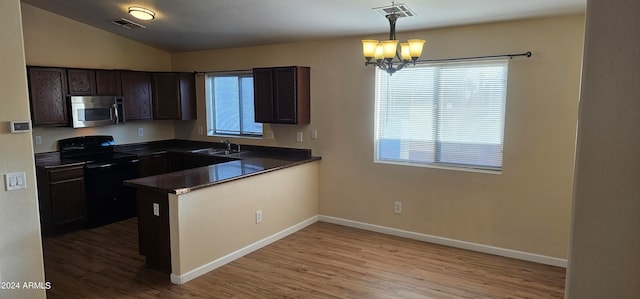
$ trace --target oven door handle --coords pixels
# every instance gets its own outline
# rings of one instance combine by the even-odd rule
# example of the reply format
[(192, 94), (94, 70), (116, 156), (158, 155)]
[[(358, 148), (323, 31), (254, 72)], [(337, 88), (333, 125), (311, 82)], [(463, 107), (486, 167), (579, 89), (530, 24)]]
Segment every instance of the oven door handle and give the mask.
[(103, 164), (90, 164), (86, 166), (89, 169), (93, 169), (104, 168), (111, 167), (115, 165), (115, 163), (105, 163)]
[(139, 162), (139, 159), (135, 159), (124, 162), (107, 163), (95, 164), (90, 164), (86, 165), (86, 168), (91, 169), (105, 168), (114, 166), (118, 165), (131, 164), (135, 164)]

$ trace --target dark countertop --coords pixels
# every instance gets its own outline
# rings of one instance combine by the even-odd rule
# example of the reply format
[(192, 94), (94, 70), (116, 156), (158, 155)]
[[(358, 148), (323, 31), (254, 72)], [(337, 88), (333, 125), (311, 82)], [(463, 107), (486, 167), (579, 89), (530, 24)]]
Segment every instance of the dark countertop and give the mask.
[(162, 192), (178, 194), (184, 194), (199, 189), (227, 182), (277, 170), (302, 164), (320, 160), (320, 157), (311, 157), (307, 159), (299, 160), (285, 160), (263, 157), (250, 157), (244, 159), (175, 172), (131, 180), (125, 181), (125, 185), (142, 188), (146, 188)]
[(35, 161), (36, 167), (40, 167), (50, 169), (61, 168), (66, 167), (81, 166), (85, 164), (84, 162), (80, 162), (62, 158), (60, 158), (59, 152), (49, 152), (45, 153), (40, 153), (35, 155)]
[[(322, 158), (311, 156), (311, 151), (307, 149), (299, 149), (241, 145), (241, 153), (222, 155), (236, 160), (202, 167), (141, 178), (125, 181), (125, 185), (141, 188), (146, 188), (166, 193), (183, 194), (195, 190), (226, 182), (319, 160)], [(154, 155), (172, 152), (181, 153), (189, 153), (194, 150), (209, 148), (223, 149), (223, 145), (218, 142), (206, 142), (174, 139), (135, 144), (116, 145), (115, 151), (136, 155), (141, 158)], [(58, 152), (36, 153), (36, 167), (42, 167), (50, 169), (83, 165), (84, 163), (65, 159), (60, 157)], [(195, 155), (210, 156), (204, 153)]]

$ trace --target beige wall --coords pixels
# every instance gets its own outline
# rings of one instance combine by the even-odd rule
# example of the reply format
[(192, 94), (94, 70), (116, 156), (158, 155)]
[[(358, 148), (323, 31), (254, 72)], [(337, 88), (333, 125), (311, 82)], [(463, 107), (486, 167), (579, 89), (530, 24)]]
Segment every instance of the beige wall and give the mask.
[[(374, 70), (364, 66), (360, 48), (360, 38), (385, 38), (384, 35), (233, 49), (168, 54), (22, 3), (26, 63), (35, 65), (182, 71), (233, 70), (262, 66), (304, 65), (312, 68), (312, 124), (305, 126), (273, 125), (265, 127), (275, 132), (275, 140), (231, 140), (243, 143), (309, 148), (324, 158), (319, 170), (319, 214), (558, 258), (567, 257), (573, 174), (573, 164), (584, 16), (580, 15), (448, 28), (399, 34), (400, 40), (419, 36), (427, 39), (424, 59), (517, 53), (530, 50), (535, 54), (531, 59), (517, 58), (510, 61), (503, 172), (499, 175), (377, 164), (373, 163)], [(123, 127), (76, 130), (65, 128), (35, 128), (34, 135), (43, 136), (43, 144), (34, 148), (36, 152), (55, 151), (55, 141), (69, 136), (106, 133), (114, 135), (118, 144), (177, 137), (204, 140), (219, 140), (197, 135), (198, 126), (205, 126), (203, 77), (198, 78), (198, 122), (133, 122)], [(403, 201), (405, 211), (401, 216), (393, 213), (393, 201)], [(136, 129), (143, 125), (147, 136), (138, 139)], [(296, 131), (304, 132), (304, 143), (295, 142)], [(318, 140), (310, 140), (310, 129), (318, 129)]]
[(22, 2), (22, 12), (26, 62), (30, 65), (92, 68), (115, 69), (126, 69), (150, 71), (165, 71), (170, 70), (170, 54), (137, 42), (41, 9)]
[[(0, 103), (0, 161), (0, 175), (2, 180), (0, 190), (0, 282), (18, 282), (22, 288), (24, 282), (44, 282), (44, 277), (36, 185), (31, 133), (10, 134), (9, 120), (30, 120), (29, 112), (23, 43), (19, 0), (5, 0), (0, 2), (0, 54)], [(11, 191), (5, 191), (4, 174), (11, 172), (26, 172), (27, 189)], [(0, 298), (45, 298), (45, 290), (6, 290), (4, 283), (0, 293)]]
[[(127, 69), (149, 71), (167, 71), (171, 69), (171, 58), (169, 53), (133, 41), (23, 3), (22, 10), (26, 64), (31, 65), (110, 69)], [(112, 126), (87, 129), (57, 128), (35, 128), (32, 136), (42, 136), (42, 145), (34, 145), (36, 153), (57, 150), (56, 142), (60, 139), (69, 137), (96, 134), (113, 135), (117, 144), (140, 142), (175, 138), (173, 121), (136, 121), (128, 123), (123, 126)], [(138, 136), (138, 128), (143, 128), (145, 133), (143, 137)]]
[[(110, 135), (114, 137), (116, 144), (137, 143), (150, 141), (172, 139), (175, 137), (174, 132), (174, 121), (131, 121), (122, 125), (75, 129), (67, 127), (36, 127), (33, 131), (33, 136), (41, 136), (42, 144), (38, 145), (34, 144), (35, 153), (58, 151), (57, 140), (76, 136), (99, 135)], [(143, 128), (143, 137), (138, 136), (138, 128)]]
[[(384, 35), (233, 49), (192, 52), (173, 54), (172, 61), (174, 70), (234, 70), (262, 66), (302, 65), (311, 67), (312, 124), (305, 126), (275, 125), (267, 127), (275, 132), (275, 140), (233, 140), (238, 142), (308, 148), (324, 158), (320, 168), (320, 214), (416, 232), (559, 258), (567, 258), (572, 193), (573, 167), (584, 22), (584, 15), (467, 26), (399, 34), (399, 39), (425, 38), (427, 42), (423, 59), (518, 53), (530, 50), (534, 53), (531, 59), (517, 58), (510, 61), (504, 149), (504, 169), (501, 175), (377, 164), (373, 164), (374, 69), (364, 66), (360, 45), (360, 38), (384, 39)], [(203, 76), (199, 80), (199, 113), (197, 123), (176, 126), (176, 135), (205, 140), (219, 140), (197, 135), (197, 127), (205, 126)], [(403, 201), (405, 213), (398, 215), (393, 213), (393, 201)], [(303, 130), (305, 139), (302, 143), (295, 142), (295, 132)], [(318, 140), (309, 140), (310, 129), (318, 129)]]
[[(318, 166), (322, 162), (313, 162), (272, 172), (195, 191), (178, 196), (171, 194), (169, 198), (171, 230), (172, 275), (194, 278), (192, 271), (222, 258), (238, 250), (318, 215)], [(262, 209), (263, 220), (260, 224), (255, 224), (255, 213)]]
[(640, 103), (639, 98), (640, 58), (638, 51), (640, 47), (640, 3), (635, 0), (590, 1), (588, 5), (580, 106), (571, 243), (566, 292), (566, 298), (640, 298), (640, 186), (639, 182), (640, 154)]

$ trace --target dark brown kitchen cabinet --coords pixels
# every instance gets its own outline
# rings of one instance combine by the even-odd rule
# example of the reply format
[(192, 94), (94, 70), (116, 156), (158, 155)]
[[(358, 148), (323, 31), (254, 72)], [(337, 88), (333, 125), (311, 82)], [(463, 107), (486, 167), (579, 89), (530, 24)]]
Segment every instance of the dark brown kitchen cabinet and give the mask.
[(139, 157), (139, 167), (138, 171), (139, 177), (144, 177), (162, 174), (169, 172), (167, 155), (168, 154), (164, 153), (151, 154), (153, 155), (143, 156)]
[(180, 92), (178, 74), (176, 73), (153, 73), (152, 77), (153, 87), (153, 103), (154, 119), (178, 119), (180, 112)]
[(50, 235), (81, 227), (84, 225), (87, 219), (86, 209), (84, 175), (84, 166), (79, 166), (63, 167), (51, 169), (37, 167), (37, 179), (39, 204), (42, 232), (44, 236)]
[(171, 259), (170, 236), (169, 211), (167, 194), (159, 191), (137, 188), (138, 208), (138, 229), (139, 253), (144, 256), (146, 264), (151, 267), (167, 273), (171, 273)]
[(306, 124), (310, 123), (310, 67), (291, 66), (289, 67), (257, 68), (253, 69), (254, 81), (254, 106), (256, 122), (269, 123), (294, 124)]
[(125, 71), (121, 71), (122, 86), (125, 108), (125, 118), (127, 121), (134, 120), (145, 120), (152, 119), (152, 106), (151, 83), (151, 74), (147, 72)]
[(227, 157), (208, 155), (195, 154), (191, 153), (170, 152), (167, 156), (167, 166), (168, 172), (172, 172), (190, 169), (212, 165), (222, 163), (238, 160), (233, 158)]
[(62, 68), (32, 67), (28, 67), (28, 73), (29, 91), (32, 119), (33, 126), (67, 126), (69, 123), (67, 111), (67, 103), (66, 99), (67, 93), (67, 87), (66, 70)]
[(154, 73), (152, 77), (153, 83), (153, 103), (154, 119), (163, 119), (186, 120), (196, 119), (195, 80), (195, 74), (191, 73)]
[(197, 120), (197, 112), (195, 78), (195, 73), (179, 73), (180, 89), (180, 103), (181, 107), (180, 114), (180, 120)]
[[(168, 198), (166, 192), (142, 188), (137, 188), (139, 253), (144, 256), (146, 264), (151, 267), (167, 273), (171, 273), (171, 257), (169, 211)], [(140, 157), (140, 166), (144, 168), (148, 174), (162, 171), (162, 167), (156, 168), (150, 164), (159, 163), (166, 163), (164, 166), (165, 172), (171, 172), (200, 167), (237, 160), (233, 158), (195, 154), (180, 152), (168, 152), (168, 153), (156, 154), (145, 157)]]
[(95, 70), (96, 86), (96, 95), (111, 95), (122, 96), (121, 77), (120, 71), (110, 70)]
[(67, 69), (68, 91), (68, 95), (96, 95), (96, 76), (95, 70), (85, 69)]

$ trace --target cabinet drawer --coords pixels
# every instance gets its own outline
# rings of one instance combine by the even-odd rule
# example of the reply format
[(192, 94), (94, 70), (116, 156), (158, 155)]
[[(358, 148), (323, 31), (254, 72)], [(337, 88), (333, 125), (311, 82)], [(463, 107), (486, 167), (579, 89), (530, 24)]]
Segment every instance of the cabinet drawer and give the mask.
[(72, 168), (66, 168), (53, 170), (49, 171), (49, 179), (50, 183), (53, 183), (61, 181), (76, 179), (83, 178), (84, 176), (83, 167), (76, 167)]

